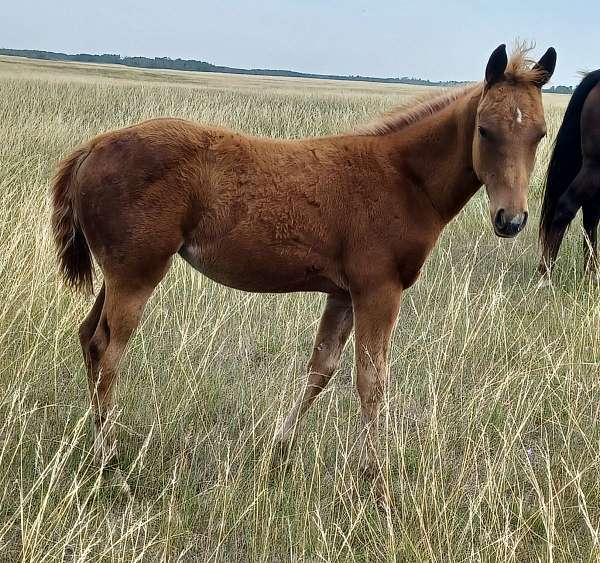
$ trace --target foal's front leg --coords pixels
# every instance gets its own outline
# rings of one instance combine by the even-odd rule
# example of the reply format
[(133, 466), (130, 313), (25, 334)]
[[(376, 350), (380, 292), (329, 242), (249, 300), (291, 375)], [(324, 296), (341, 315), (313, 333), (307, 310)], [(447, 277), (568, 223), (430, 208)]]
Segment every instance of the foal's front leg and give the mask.
[(399, 311), (402, 288), (396, 283), (387, 283), (366, 291), (352, 294), (355, 320), (355, 352), (357, 376), (357, 388), (361, 405), (361, 428), (359, 438), (361, 461), (361, 468), (370, 476), (375, 476), (380, 468), (378, 456), (378, 420), (381, 401), (384, 395), (388, 378), (388, 366), (389, 344)]

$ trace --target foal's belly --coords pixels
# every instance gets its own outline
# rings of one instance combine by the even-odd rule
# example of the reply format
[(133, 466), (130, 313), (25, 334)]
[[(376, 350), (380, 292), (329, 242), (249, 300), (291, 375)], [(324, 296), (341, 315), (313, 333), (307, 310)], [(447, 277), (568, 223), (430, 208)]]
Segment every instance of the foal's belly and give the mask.
[(270, 245), (246, 244), (242, 241), (223, 240), (218, 242), (206, 243), (187, 243), (179, 250), (179, 254), (194, 268), (209, 278), (223, 285), (244, 291), (257, 292), (277, 292), (316, 291), (332, 293), (347, 289), (343, 276), (331, 262), (310, 250), (282, 244)]

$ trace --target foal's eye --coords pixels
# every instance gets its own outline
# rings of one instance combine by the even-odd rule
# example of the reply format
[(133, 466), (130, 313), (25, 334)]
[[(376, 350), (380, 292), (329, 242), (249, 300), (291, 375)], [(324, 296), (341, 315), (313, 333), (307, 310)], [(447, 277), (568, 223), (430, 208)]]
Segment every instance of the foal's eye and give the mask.
[(479, 125), (478, 130), (480, 137), (484, 138), (488, 138), (488, 131), (484, 127), (480, 126)]

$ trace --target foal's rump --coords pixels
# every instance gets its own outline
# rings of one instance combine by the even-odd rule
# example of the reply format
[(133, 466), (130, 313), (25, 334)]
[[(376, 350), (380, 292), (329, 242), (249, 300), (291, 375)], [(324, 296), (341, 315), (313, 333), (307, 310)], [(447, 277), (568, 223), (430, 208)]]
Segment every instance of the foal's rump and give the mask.
[(178, 141), (169, 127), (162, 138), (158, 137), (154, 122), (128, 128), (98, 136), (87, 144), (87, 154), (81, 159), (72, 182), (71, 197), (77, 227), (82, 231), (94, 257), (105, 274), (110, 273), (121, 276), (150, 275), (166, 263), (182, 244), (185, 219), (189, 198), (180, 176), (185, 173), (186, 155), (183, 143)]

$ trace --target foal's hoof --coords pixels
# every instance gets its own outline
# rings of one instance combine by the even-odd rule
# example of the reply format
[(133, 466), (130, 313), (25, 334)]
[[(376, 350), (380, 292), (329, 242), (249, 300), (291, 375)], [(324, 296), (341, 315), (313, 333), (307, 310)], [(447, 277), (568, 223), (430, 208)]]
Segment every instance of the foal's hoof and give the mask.
[(374, 464), (370, 463), (368, 464), (364, 463), (359, 465), (360, 476), (364, 479), (368, 481), (375, 481), (379, 474), (378, 467)]
[(359, 459), (359, 463), (358, 467), (361, 477), (366, 480), (374, 482), (378, 479), (382, 477), (382, 470), (376, 458), (369, 456), (364, 455)]
[(105, 480), (106, 484), (110, 486), (113, 490), (124, 497), (131, 498), (131, 490), (125, 476), (122, 472), (120, 468), (117, 468), (109, 472), (104, 472), (103, 477)]
[(378, 508), (385, 511), (389, 511), (392, 506), (392, 497), (388, 483), (388, 481), (379, 467), (374, 463), (367, 465), (360, 465), (359, 468), (360, 474), (368, 487), (370, 496), (375, 502)]
[(543, 276), (539, 281), (536, 287), (536, 290), (540, 290), (544, 289), (549, 288), (553, 285), (549, 276)]
[(103, 455), (101, 452), (97, 451), (94, 456), (94, 464), (104, 473), (109, 474), (119, 469), (120, 465), (119, 464), (118, 456), (114, 453), (107, 455)]
[(391, 509), (393, 505), (393, 499), (387, 479), (380, 474), (376, 481), (375, 486), (376, 501), (379, 508), (387, 511)]
[(289, 470), (291, 466), (293, 449), (294, 449), (294, 440), (276, 440), (273, 444), (270, 453), (270, 470), (277, 472), (285, 472)]

